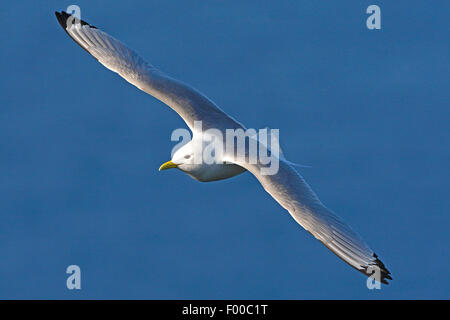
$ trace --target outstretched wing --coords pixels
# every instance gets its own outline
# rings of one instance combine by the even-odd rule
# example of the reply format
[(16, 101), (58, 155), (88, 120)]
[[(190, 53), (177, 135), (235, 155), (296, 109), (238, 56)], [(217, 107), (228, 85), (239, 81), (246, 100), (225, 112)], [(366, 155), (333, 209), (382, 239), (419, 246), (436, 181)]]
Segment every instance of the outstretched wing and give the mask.
[(61, 26), (72, 39), (107, 68), (117, 73), (127, 81), (166, 104), (178, 113), (192, 130), (195, 121), (202, 121), (202, 129), (215, 128), (220, 129), (241, 127), (241, 125), (226, 114), (209, 99), (195, 89), (182, 82), (169, 77), (142, 59), (138, 54), (116, 39), (99, 29), (62, 11), (55, 14)]
[[(339, 217), (323, 205), (316, 195), (297, 171), (286, 160), (279, 160), (279, 169), (277, 173), (272, 175), (264, 175), (261, 170), (264, 166), (260, 164), (249, 164), (248, 161), (240, 161), (233, 157), (228, 157), (227, 161), (235, 163), (243, 167), (255, 175), (264, 188), (281, 206), (287, 210), (296, 221), (329, 249), (348, 264), (364, 274), (368, 276), (374, 275), (375, 279), (383, 283), (388, 285), (387, 279), (392, 280), (390, 273), (377, 256), (355, 232)], [(375, 278), (378, 272), (379, 279)]]

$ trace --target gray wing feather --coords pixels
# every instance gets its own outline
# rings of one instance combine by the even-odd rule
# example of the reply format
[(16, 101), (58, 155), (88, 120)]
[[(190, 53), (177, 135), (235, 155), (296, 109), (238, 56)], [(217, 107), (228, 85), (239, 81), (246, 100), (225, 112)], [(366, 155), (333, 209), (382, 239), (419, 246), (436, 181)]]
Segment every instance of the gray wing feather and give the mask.
[(195, 89), (184, 83), (168, 76), (145, 61), (135, 52), (119, 41), (101, 30), (81, 20), (77, 20), (72, 16), (63, 11), (55, 14), (61, 26), (72, 39), (107, 68), (117, 73), (127, 81), (166, 104), (179, 114), (190, 128), (193, 129), (194, 121), (202, 121), (203, 129), (214, 128), (221, 129), (242, 127), (239, 123), (221, 110), (215, 103)]

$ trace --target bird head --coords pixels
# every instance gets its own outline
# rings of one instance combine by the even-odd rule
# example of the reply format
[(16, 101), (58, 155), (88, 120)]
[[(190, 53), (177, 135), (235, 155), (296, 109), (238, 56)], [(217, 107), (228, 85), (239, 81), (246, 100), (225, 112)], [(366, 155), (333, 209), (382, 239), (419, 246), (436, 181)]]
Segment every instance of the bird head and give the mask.
[(159, 171), (175, 168), (179, 169), (182, 171), (188, 172), (192, 170), (192, 166), (194, 165), (194, 152), (190, 144), (190, 142), (176, 151), (173, 155), (171, 160), (164, 163), (160, 166)]

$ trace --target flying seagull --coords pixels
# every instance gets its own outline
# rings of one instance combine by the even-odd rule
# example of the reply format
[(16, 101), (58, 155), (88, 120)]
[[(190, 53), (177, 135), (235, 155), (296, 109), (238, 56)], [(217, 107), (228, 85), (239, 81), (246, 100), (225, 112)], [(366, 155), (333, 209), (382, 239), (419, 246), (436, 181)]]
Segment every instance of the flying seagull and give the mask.
[[(127, 81), (150, 95), (163, 102), (179, 114), (193, 133), (193, 139), (175, 152), (171, 160), (161, 165), (160, 170), (176, 168), (196, 179), (203, 182), (226, 179), (246, 171), (251, 172), (259, 181), (264, 188), (298, 223), (335, 254), (351, 266), (365, 275), (385, 284), (392, 279), (389, 271), (367, 244), (339, 217), (326, 207), (322, 203), (290, 162), (283, 157), (279, 156), (279, 167), (276, 174), (262, 174), (262, 163), (253, 164), (240, 157), (224, 153), (221, 160), (211, 164), (202, 163), (194, 160), (199, 139), (204, 139), (201, 133), (206, 129), (214, 128), (223, 133), (228, 129), (245, 129), (245, 127), (224, 112), (212, 101), (197, 90), (182, 82), (171, 78), (148, 63), (132, 50), (112, 36), (74, 16), (63, 11), (55, 13), (59, 23), (65, 31), (74, 41), (107, 68), (117, 73)], [(195, 121), (202, 121), (202, 132), (197, 132)]]

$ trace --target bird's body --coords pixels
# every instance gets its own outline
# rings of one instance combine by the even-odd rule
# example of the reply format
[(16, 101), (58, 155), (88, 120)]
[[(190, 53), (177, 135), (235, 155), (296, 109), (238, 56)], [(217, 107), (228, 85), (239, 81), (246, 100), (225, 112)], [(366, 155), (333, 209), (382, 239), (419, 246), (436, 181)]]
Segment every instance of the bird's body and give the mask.
[(195, 152), (196, 146), (202, 146), (201, 150), (208, 144), (209, 140), (204, 141), (201, 137), (198, 142), (194, 134), (194, 138), (174, 153), (173, 157), (169, 165), (165, 168), (163, 163), (160, 169), (167, 169), (173, 163), (175, 167), (192, 177), (194, 179), (201, 182), (209, 182), (227, 179), (233, 177), (246, 171), (246, 169), (238, 165), (221, 162), (216, 162), (208, 164), (203, 161), (196, 161), (196, 158), (201, 152)]
[[(228, 115), (205, 96), (185, 83), (171, 78), (144, 61), (140, 56), (119, 41), (99, 29), (64, 12), (56, 13), (56, 17), (63, 28), (71, 38), (107, 68), (115, 72), (132, 84), (165, 103), (181, 116), (193, 133), (193, 139), (175, 152), (171, 160), (162, 165), (160, 169), (177, 168), (197, 180), (203, 182), (226, 179), (247, 171), (254, 175), (265, 189), (296, 221), (334, 253), (351, 266), (366, 275), (387, 285), (387, 279), (391, 279), (390, 273), (374, 252), (366, 244), (345, 222), (326, 207), (322, 203), (289, 161), (277, 154), (273, 159), (279, 164), (275, 174), (265, 174), (266, 165), (259, 160), (255, 162), (248, 161), (249, 149), (246, 148), (243, 156), (236, 156), (235, 149), (227, 150), (215, 155), (215, 163), (207, 163), (200, 161), (203, 156), (202, 151), (212, 138), (220, 140), (226, 136), (227, 130), (244, 130), (244, 126)], [(203, 124), (201, 130), (196, 127), (198, 120)]]
[(240, 174), (246, 171), (246, 169), (237, 165), (231, 164), (202, 164), (198, 165), (194, 165), (190, 167), (183, 169), (184, 165), (176, 167), (190, 176), (194, 179), (201, 182), (209, 182), (222, 180), (230, 178)]

